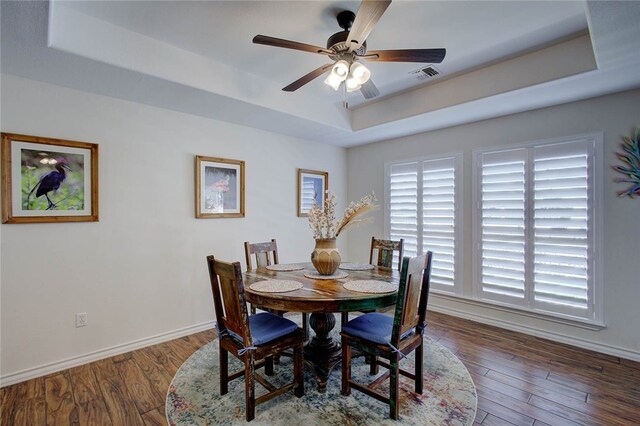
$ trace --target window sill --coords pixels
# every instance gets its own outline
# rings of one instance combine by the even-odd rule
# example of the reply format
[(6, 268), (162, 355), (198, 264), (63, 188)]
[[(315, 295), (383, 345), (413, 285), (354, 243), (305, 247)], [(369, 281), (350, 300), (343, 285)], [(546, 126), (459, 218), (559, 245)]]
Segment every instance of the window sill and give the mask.
[(599, 321), (576, 318), (577, 317), (564, 316), (561, 314), (553, 314), (530, 310), (524, 308), (516, 307), (492, 301), (475, 299), (460, 295), (456, 295), (448, 293), (440, 292), (436, 290), (431, 290), (431, 296), (475, 306), (483, 307), (527, 317), (538, 319), (581, 328), (594, 331), (598, 331), (606, 328), (606, 324)]

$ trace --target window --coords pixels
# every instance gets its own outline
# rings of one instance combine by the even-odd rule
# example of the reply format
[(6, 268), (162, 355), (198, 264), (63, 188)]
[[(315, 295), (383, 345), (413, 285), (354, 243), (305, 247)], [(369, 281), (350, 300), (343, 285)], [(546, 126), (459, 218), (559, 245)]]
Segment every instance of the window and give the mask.
[(388, 165), (387, 216), (388, 235), (393, 241), (404, 237), (404, 252), (406, 256), (415, 256), (431, 250), (434, 254), (432, 262), (431, 284), (433, 289), (453, 293), (460, 292), (460, 261), (459, 248), (462, 207), (459, 198), (461, 194), (460, 182), (462, 155), (452, 156)]
[(595, 262), (595, 251), (599, 240), (596, 228), (598, 214), (596, 201), (599, 170), (595, 161), (598, 136), (588, 136), (534, 144), (517, 148), (475, 152), (475, 168), (476, 188), (474, 192), (477, 209), (474, 219), (476, 238), (475, 263), (476, 267), (475, 296), (481, 299), (518, 306), (531, 310), (582, 318), (590, 320), (601, 320), (601, 310), (596, 303), (599, 297), (596, 277), (599, 270)]

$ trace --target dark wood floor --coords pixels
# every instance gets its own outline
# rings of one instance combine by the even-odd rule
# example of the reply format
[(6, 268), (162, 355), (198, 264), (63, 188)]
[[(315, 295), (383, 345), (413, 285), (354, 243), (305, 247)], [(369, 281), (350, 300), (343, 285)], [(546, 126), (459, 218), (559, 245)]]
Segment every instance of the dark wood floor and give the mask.
[[(454, 352), (467, 366), (478, 389), (478, 410), (475, 424), (490, 425), (640, 425), (640, 364), (551, 342), (541, 339), (436, 313), (429, 313), (429, 335)], [(1, 390), (0, 425), (165, 425), (164, 402), (169, 384), (178, 367), (197, 349), (214, 338), (214, 331), (207, 331), (7, 387)]]

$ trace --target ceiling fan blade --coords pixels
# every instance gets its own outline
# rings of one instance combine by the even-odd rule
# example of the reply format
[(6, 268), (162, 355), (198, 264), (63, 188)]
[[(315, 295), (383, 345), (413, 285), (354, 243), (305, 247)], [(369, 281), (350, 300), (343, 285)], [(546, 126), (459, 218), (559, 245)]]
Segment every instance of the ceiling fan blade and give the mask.
[(322, 47), (307, 44), (273, 37), (262, 35), (256, 35), (253, 39), (253, 43), (257, 44), (261, 44), (271, 46), (291, 49), (304, 51), (313, 53), (326, 54), (333, 54), (332, 51)]
[(363, 58), (368, 60), (390, 62), (410, 62), (433, 63), (441, 63), (446, 55), (446, 49), (442, 48), (437, 48), (433, 49), (409, 49), (389, 50), (367, 51), (367, 54)]
[(371, 99), (375, 97), (380, 95), (380, 92), (371, 79), (370, 79), (362, 85), (360, 89), (361, 92), (365, 98), (366, 99)]
[(318, 77), (333, 67), (333, 64), (326, 64), (314, 70), (297, 80), (282, 89), (283, 91), (292, 92), (298, 89), (309, 82)]
[(350, 44), (349, 51), (351, 52), (358, 49), (365, 41), (382, 15), (383, 15), (391, 2), (391, 0), (386, 0), (382, 1), (376, 0), (363, 0), (360, 6), (347, 38), (346, 42)]

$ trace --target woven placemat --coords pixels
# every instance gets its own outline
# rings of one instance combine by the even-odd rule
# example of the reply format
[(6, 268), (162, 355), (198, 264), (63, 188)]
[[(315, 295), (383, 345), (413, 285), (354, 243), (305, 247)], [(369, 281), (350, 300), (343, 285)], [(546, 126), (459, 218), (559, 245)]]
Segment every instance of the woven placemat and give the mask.
[(273, 264), (275, 265), (270, 265), (266, 266), (266, 269), (274, 271), (295, 271), (304, 269), (304, 266), (299, 264)]
[(347, 270), (361, 271), (364, 270), (370, 270), (375, 268), (375, 266), (371, 264), (365, 263), (341, 263), (339, 267), (340, 269)]
[(267, 293), (277, 293), (294, 291), (303, 288), (303, 284), (297, 281), (287, 280), (266, 280), (251, 284), (250, 287), (252, 290)]
[(345, 272), (341, 271), (336, 271), (334, 274), (330, 275), (322, 275), (318, 272), (316, 271), (312, 271), (304, 274), (305, 277), (314, 279), (325, 280), (332, 280), (345, 278), (349, 275)]
[(370, 280), (354, 280), (344, 284), (345, 289), (357, 292), (366, 293), (387, 293), (394, 292), (398, 290), (398, 286), (395, 284), (382, 281)]

